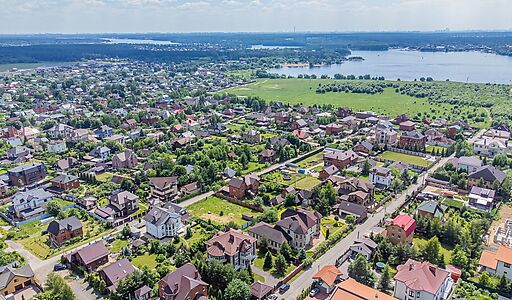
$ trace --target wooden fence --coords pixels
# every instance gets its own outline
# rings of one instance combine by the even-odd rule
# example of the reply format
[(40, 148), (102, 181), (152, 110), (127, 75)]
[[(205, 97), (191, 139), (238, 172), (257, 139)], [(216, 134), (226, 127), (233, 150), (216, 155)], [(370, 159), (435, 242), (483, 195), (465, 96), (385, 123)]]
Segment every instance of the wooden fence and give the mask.
[(263, 212), (264, 210), (262, 207), (251, 204), (237, 199), (233, 197), (227, 195), (221, 192), (218, 192), (214, 195), (229, 202), (248, 208), (254, 210), (258, 212)]

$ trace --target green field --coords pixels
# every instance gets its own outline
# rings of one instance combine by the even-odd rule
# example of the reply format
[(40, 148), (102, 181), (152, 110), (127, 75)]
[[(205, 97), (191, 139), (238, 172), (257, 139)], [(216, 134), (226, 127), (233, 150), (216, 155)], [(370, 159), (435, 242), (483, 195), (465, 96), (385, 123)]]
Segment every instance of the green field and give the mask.
[(231, 221), (233, 221), (240, 226), (247, 222), (242, 219), (242, 213), (256, 217), (262, 214), (260, 213), (239, 205), (231, 203), (217, 197), (209, 197), (187, 207), (188, 211), (195, 217), (205, 220), (210, 220), (215, 223), (220, 224), (226, 224)]
[(378, 157), (389, 160), (395, 161), (399, 161), (414, 165), (425, 167), (426, 167), (431, 163), (421, 157), (410, 155), (394, 152), (390, 151), (386, 151), (378, 156)]
[[(396, 93), (393, 89), (387, 88), (383, 93), (374, 95), (354, 93), (336, 93), (332, 92), (323, 94), (316, 94), (317, 85), (331, 82), (335, 79), (259, 79), (254, 83), (222, 91), (239, 96), (257, 96), (262, 98), (267, 101), (279, 101), (294, 104), (316, 105), (329, 104), (336, 106), (344, 106), (349, 107), (355, 110), (369, 110), (394, 116), (404, 113), (414, 116), (418, 113), (428, 113), (433, 120), (436, 117), (447, 119), (453, 118), (458, 119), (463, 114), (470, 112), (474, 112), (475, 108), (463, 107), (453, 110), (454, 106), (446, 104), (438, 104), (432, 105), (426, 100)], [(478, 123), (478, 126), (485, 126), (486, 122)], [(484, 112), (484, 109), (479, 108), (477, 112)]]
[(294, 183), (293, 186), (296, 188), (304, 190), (311, 190), (315, 187), (319, 185), (321, 182), (321, 180), (320, 180), (315, 177), (309, 176), (307, 176), (302, 179)]
[(131, 261), (134, 266), (140, 269), (144, 266), (148, 266), (151, 270), (152, 269), (156, 268), (157, 264), (156, 259), (156, 254), (146, 254), (148, 253), (141, 255), (134, 258)]

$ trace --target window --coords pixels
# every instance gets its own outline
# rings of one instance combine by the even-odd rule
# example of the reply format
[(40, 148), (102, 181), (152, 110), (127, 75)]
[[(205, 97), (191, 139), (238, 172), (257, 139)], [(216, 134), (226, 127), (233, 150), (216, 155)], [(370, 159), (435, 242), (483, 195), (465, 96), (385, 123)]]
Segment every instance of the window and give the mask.
[(504, 267), (506, 268), (510, 268), (510, 264), (506, 263), (504, 263)]

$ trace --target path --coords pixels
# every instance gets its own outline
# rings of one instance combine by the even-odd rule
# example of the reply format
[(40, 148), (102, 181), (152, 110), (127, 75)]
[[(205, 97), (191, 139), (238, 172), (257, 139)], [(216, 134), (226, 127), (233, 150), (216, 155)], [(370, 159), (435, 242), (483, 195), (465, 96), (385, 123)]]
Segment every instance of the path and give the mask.
[(323, 255), (316, 260), (309, 269), (307, 269), (293, 281), (290, 284), (290, 289), (279, 298), (285, 299), (296, 299), (304, 289), (311, 285), (312, 281), (312, 276), (322, 267), (326, 265), (333, 265), (341, 254), (345, 253), (354, 242), (357, 239), (369, 231), (371, 228), (376, 226), (385, 218), (386, 214), (395, 212), (406, 200), (407, 195), (411, 194), (419, 188), (424, 182), (427, 175), (433, 172), (446, 163), (454, 155), (441, 159), (438, 163), (434, 164), (429, 171), (421, 174), (418, 178), (417, 183), (412, 185), (395, 200), (390, 202), (383, 209), (382, 207), (375, 213), (369, 216), (365, 222), (357, 226), (355, 230), (350, 233), (331, 248)]

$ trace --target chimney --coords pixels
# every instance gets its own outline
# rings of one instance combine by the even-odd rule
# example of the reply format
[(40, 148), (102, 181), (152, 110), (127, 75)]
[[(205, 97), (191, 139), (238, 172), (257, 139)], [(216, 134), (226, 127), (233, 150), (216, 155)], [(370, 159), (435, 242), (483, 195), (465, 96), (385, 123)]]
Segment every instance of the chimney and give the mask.
[(410, 263), (409, 266), (409, 271), (411, 271), (415, 268), (414, 267), (413, 263)]
[(429, 265), (429, 271), (435, 276), (436, 276), (436, 272), (437, 270), (435, 266), (431, 265)]

